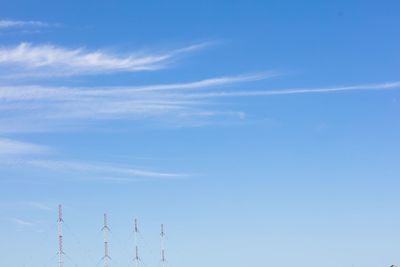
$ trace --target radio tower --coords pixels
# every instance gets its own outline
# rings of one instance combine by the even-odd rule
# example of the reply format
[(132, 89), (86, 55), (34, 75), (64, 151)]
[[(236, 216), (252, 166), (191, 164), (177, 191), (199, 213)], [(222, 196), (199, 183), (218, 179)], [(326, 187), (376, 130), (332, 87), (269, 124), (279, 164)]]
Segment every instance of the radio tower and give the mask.
[(104, 267), (108, 267), (109, 265), (109, 260), (111, 259), (109, 255), (108, 244), (108, 236), (110, 229), (108, 226), (107, 214), (105, 212), (104, 216), (103, 227), (102, 229), (104, 238), (104, 255), (102, 259), (103, 259), (104, 263)]
[(62, 206), (61, 203), (58, 207), (58, 221), (57, 219), (58, 225), (58, 245), (59, 267), (63, 267), (64, 266), (63, 257), (64, 253), (63, 248), (63, 240), (62, 227), (63, 223), (62, 212)]
[(135, 250), (135, 257), (134, 259), (135, 263), (135, 267), (139, 267), (139, 260), (140, 262), (138, 247), (138, 226), (137, 219), (135, 219), (134, 222), (134, 234)]
[(165, 225), (161, 224), (161, 231), (160, 235), (161, 243), (161, 267), (165, 267), (165, 263), (166, 261), (165, 257), (164, 240), (165, 233), (164, 232), (164, 226)]

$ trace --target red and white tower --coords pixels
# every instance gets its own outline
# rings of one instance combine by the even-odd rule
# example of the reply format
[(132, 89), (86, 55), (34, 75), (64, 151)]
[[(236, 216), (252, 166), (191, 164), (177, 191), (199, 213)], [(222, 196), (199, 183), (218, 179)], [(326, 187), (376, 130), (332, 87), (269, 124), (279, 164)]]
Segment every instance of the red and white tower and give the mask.
[(104, 254), (103, 259), (102, 257), (104, 263), (104, 267), (108, 267), (109, 265), (109, 260), (111, 259), (109, 255), (109, 247), (108, 238), (110, 229), (108, 226), (108, 220), (107, 215), (108, 214), (104, 213), (103, 225), (102, 232), (103, 230), (104, 244)]
[(57, 219), (58, 227), (58, 253), (59, 259), (58, 264), (59, 262), (59, 267), (63, 267), (64, 265), (63, 257), (64, 253), (63, 248), (63, 233), (62, 229), (63, 223), (62, 205), (60, 204), (58, 207), (58, 221)]
[(160, 240), (161, 242), (161, 267), (165, 267), (166, 260), (165, 256), (164, 239), (165, 237), (164, 226), (165, 225), (161, 224)]
[(139, 257), (138, 240), (138, 223), (136, 218), (134, 221), (134, 234), (135, 250), (135, 258), (134, 256), (135, 267), (139, 267), (139, 263), (140, 259)]

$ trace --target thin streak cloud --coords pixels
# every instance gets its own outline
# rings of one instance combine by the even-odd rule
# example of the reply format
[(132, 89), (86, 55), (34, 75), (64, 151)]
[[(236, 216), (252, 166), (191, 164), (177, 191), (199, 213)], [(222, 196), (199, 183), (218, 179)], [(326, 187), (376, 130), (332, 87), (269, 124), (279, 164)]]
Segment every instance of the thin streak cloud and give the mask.
[(113, 53), (102, 50), (90, 50), (82, 48), (73, 49), (52, 45), (34, 45), (27, 43), (22, 43), (12, 47), (0, 47), (0, 65), (6, 73), (16, 72), (15, 77), (22, 76), (37, 76), (50, 77), (97, 74), (103, 73), (126, 72), (153, 71), (166, 68), (173, 59), (182, 54), (189, 53), (202, 48), (208, 44), (198, 44), (166, 52), (161, 52), (145, 53), (141, 52), (122, 54)]
[(46, 27), (50, 26), (49, 24), (44, 22), (38, 21), (30, 21), (12, 20), (6, 20), (2, 19), (4, 20), (0, 20), (0, 29), (11, 28), (33, 27)]
[(1, 138), (0, 139), (0, 156), (24, 155), (33, 154), (38, 154), (43, 153), (48, 151), (50, 150), (46, 147), (30, 143), (22, 142), (9, 139)]
[(48, 169), (59, 170), (65, 170), (85, 172), (100, 172), (105, 173), (109, 172), (114, 173), (124, 174), (128, 176), (150, 177), (165, 178), (170, 178), (183, 176), (181, 174), (173, 173), (158, 172), (139, 169), (120, 167), (104, 164), (83, 163), (79, 162), (62, 161), (44, 160), (31, 160), (29, 161), (24, 161), (29, 165)]
[(46, 211), (50, 211), (53, 209), (50, 206), (41, 202), (29, 201), (24, 203), (26, 204), (26, 205), (39, 210)]
[(19, 226), (25, 226), (23, 227), (32, 226), (34, 225), (34, 223), (29, 221), (17, 218), (10, 218), (10, 220)]
[(252, 82), (266, 79), (280, 75), (279, 73), (271, 71), (261, 73), (232, 76), (217, 77), (196, 81), (184, 83), (161, 84), (125, 87), (108, 87), (98, 88), (94, 87), (88, 88), (52, 87), (38, 86), (4, 86), (0, 87), (0, 100), (8, 101), (15, 100), (55, 99), (68, 99), (80, 97), (91, 97), (114, 96), (123, 96), (136, 95), (140, 93), (163, 91), (172, 91), (210, 88), (220, 86), (232, 85), (247, 82)]
[[(372, 84), (318, 88), (299, 88), (276, 90), (257, 90), (247, 91), (239, 90), (240, 83), (254, 81), (267, 78), (270, 74), (255, 74), (215, 78), (185, 83), (149, 85), (145, 86), (97, 88), (83, 88), (24, 86), (18, 86), (0, 87), (0, 111), (5, 115), (0, 115), (0, 132), (7, 133), (11, 132), (38, 131), (37, 127), (51, 128), (60, 127), (90, 120), (143, 120), (151, 122), (155, 120), (162, 122), (171, 122), (185, 118), (186, 123), (190, 121), (190, 116), (198, 125), (200, 120), (208, 120), (212, 117), (225, 117), (229, 114), (246, 114), (241, 110), (228, 109), (217, 100), (223, 98), (262, 97), (301, 94), (320, 94), (340, 92), (351, 92), (395, 90), (400, 88), (400, 81)], [(230, 91), (221, 91), (220, 87), (230, 85)], [(229, 116), (242, 118), (245, 116)]]
[(98, 180), (101, 181), (105, 180), (114, 181), (135, 181), (139, 178), (146, 179), (180, 179), (190, 176), (186, 174), (169, 172), (162, 172), (123, 166), (114, 164), (100, 163), (92, 163), (73, 161), (38, 159), (23, 159), (21, 158), (16, 160), (4, 160), (0, 161), (0, 165), (5, 166), (8, 168), (15, 167), (24, 169), (26, 168), (32, 170), (38, 169), (51, 171), (53, 173), (57, 173), (61, 176), (65, 174), (70, 178), (70, 174), (74, 174), (70, 180), (90, 180), (94, 181)]
[(400, 89), (400, 81), (395, 82), (391, 82), (376, 84), (371, 84), (348, 86), (338, 87), (316, 88), (305, 88), (291, 89), (273, 90), (251, 91), (218, 92), (214, 92), (193, 94), (187, 94), (186, 97), (189, 98), (207, 98), (230, 97), (241, 97), (264, 96), (284, 95), (297, 94), (308, 94), (327, 93), (331, 93), (345, 91), (360, 91), (379, 90), (383, 90)]

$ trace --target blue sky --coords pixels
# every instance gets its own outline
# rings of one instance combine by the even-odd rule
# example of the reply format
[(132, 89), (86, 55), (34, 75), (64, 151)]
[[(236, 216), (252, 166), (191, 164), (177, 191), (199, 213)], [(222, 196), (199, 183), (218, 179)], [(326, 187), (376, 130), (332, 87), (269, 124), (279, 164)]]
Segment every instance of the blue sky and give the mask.
[(109, 213), (111, 267), (133, 266), (133, 218), (139, 218), (142, 266), (159, 266), (159, 223), (166, 224), (166, 253), (169, 267), (232, 266), (322, 266), (377, 267), (400, 263), (399, 163), (400, 107), (400, 30), (399, 3), (395, 1), (148, 1), (38, 1), (3, 0), (0, 11), (0, 224), (2, 265), (12, 267), (44, 267), (57, 265), (57, 204), (64, 204), (66, 266), (102, 266), (102, 212)]

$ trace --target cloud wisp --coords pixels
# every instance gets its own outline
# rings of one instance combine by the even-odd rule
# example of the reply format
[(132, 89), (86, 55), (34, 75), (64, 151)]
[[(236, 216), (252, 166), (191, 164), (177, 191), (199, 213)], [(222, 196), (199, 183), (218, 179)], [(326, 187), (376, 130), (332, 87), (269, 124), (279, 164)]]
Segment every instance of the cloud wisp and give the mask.
[(183, 90), (187, 91), (195, 89), (203, 89), (212, 88), (218, 86), (225, 86), (268, 79), (279, 75), (279, 73), (273, 72), (263, 72), (265, 73), (248, 74), (244, 75), (217, 77), (196, 81), (184, 83), (161, 84), (137, 86), (115, 87), (92, 87), (88, 88), (60, 87), (30, 86), (0, 86), (0, 100), (7, 101), (19, 100), (60, 99), (64, 100), (85, 97), (105, 97), (109, 96), (114, 97), (118, 96), (122, 97), (126, 97), (138, 95), (146, 93), (163, 93), (163, 91), (178, 91)]
[[(252, 82), (273, 77), (276, 73), (267, 73), (220, 77), (185, 83), (147, 85), (143, 86), (123, 87), (88, 88), (28, 86), (16, 86), (0, 87), (0, 125), (0, 131), (8, 132), (1, 128), (8, 127), (7, 122), (11, 116), (13, 123), (10, 127), (19, 121), (26, 126), (30, 124), (40, 125), (48, 123), (58, 123), (91, 120), (131, 120), (142, 119), (146, 120), (157, 119), (187, 119), (191, 117), (197, 119), (201, 117), (208, 119), (217, 116), (232, 116), (243, 119), (245, 115), (244, 111), (227, 110), (220, 105), (219, 98), (266, 97), (284, 95), (315, 94), (337, 93), (342, 92), (380, 91), (400, 89), (400, 81), (383, 83), (319, 88), (302, 88), (241, 91), (242, 83)], [(228, 87), (229, 90), (222, 90), (222, 87)]]
[[(0, 160), (0, 166), (6, 166), (7, 168), (28, 169), (32, 172), (36, 170), (42, 171), (44, 170), (49, 171), (53, 174), (56, 173), (59, 178), (73, 182), (76, 181), (85, 181), (126, 182), (131, 182), (145, 180), (158, 179), (166, 180), (183, 179), (189, 177), (190, 175), (181, 173), (165, 172), (154, 171), (145, 169), (128, 167), (116, 164), (102, 163), (93, 163), (73, 161), (41, 159), (24, 159), (20, 158), (15, 160)], [(40, 209), (44, 209), (44, 207), (35, 203), (30, 204)]]
[[(113, 163), (59, 160), (55, 159), (53, 154), (52, 159), (44, 158), (43, 151), (48, 151), (48, 148), (31, 143), (27, 143), (9, 139), (2, 138), (0, 141), (0, 170), (29, 171), (33, 178), (36, 172), (42, 177), (46, 178), (46, 174), (51, 172), (52, 176), (47, 178), (52, 178), (55, 173), (59, 179), (72, 182), (81, 181), (95, 182), (99, 181), (110, 182), (128, 182), (157, 179), (169, 180), (178, 179), (184, 179), (191, 175), (180, 173), (156, 171), (145, 168), (139, 168)], [(23, 203), (31, 207), (42, 210), (50, 210), (49, 206), (43, 203), (30, 201)], [(13, 178), (5, 179), (0, 178), (0, 182), (5, 181), (14, 181)]]
[(201, 98), (207, 98), (230, 97), (246, 97), (267, 96), (282, 95), (305, 94), (312, 94), (331, 93), (349, 91), (358, 91), (387, 90), (400, 89), (400, 81), (396, 81), (394, 82), (390, 82), (374, 84), (370, 84), (347, 86), (330, 87), (322, 88), (296, 88), (292, 89), (272, 90), (246, 91), (240, 91), (228, 92), (224, 91), (204, 93), (192, 94), (187, 95), (188, 98), (192, 98), (196, 99)]
[(90, 50), (82, 48), (77, 48), (73, 49), (54, 45), (34, 45), (27, 43), (22, 43), (18, 45), (10, 47), (0, 47), (0, 69), (4, 73), (9, 74), (5, 77), (13, 77), (9, 75), (10, 71), (15, 72), (14, 77), (53, 77), (84, 75), (103, 74), (121, 72), (129, 72), (152, 71), (159, 70), (167, 67), (178, 56), (192, 52), (207, 46), (207, 42), (165, 52), (138, 52), (121, 54), (102, 50)]
[(50, 206), (46, 204), (41, 202), (32, 201), (29, 201), (22, 203), (32, 208), (43, 211), (49, 211), (53, 210)]
[(0, 29), (19, 28), (29, 27), (30, 28), (36, 28), (41, 27), (39, 28), (48, 27), (51, 26), (47, 23), (39, 21), (28, 21), (16, 20), (12, 20), (2, 19), (4, 20), (0, 20)]
[(10, 218), (10, 222), (11, 221), (17, 225), (23, 227), (27, 227), (35, 225), (34, 223), (29, 221), (18, 218)]
[(3, 156), (27, 155), (36, 154), (40, 154), (50, 151), (47, 147), (34, 144), (12, 140), (10, 139), (0, 138), (0, 157)]
[(226, 115), (239, 113), (216, 110), (204, 112), (204, 107), (208, 102), (184, 98), (189, 93), (195, 91), (213, 90), (228, 86), (233, 87), (243, 83), (252, 82), (270, 78), (279, 74), (273, 72), (260, 73), (232, 76), (217, 77), (184, 83), (145, 85), (144, 86), (91, 88), (57, 87), (27, 86), (6, 86), (0, 87), (0, 132), (12, 132), (12, 128), (21, 128), (18, 123), (27, 129), (30, 125), (37, 126), (49, 123), (51, 124), (77, 120), (122, 119), (163, 118), (184, 116), (186, 120), (189, 114), (193, 114), (193, 118), (203, 115), (209, 118), (211, 114)]

